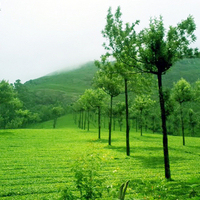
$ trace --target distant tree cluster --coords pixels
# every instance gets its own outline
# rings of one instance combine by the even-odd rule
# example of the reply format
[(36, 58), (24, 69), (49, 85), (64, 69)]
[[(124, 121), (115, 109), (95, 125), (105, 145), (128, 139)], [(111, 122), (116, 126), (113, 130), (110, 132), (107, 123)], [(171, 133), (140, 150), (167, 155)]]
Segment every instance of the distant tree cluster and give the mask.
[(56, 128), (56, 122), (58, 117), (64, 114), (67, 107), (63, 102), (59, 101), (57, 96), (53, 97), (43, 94), (36, 94), (30, 91), (26, 86), (27, 85), (22, 84), (20, 80), (16, 80), (14, 84), (10, 84), (3, 80), (0, 83), (0, 128), (4, 129), (9, 128), (24, 128), (32, 124), (40, 122), (49, 120), (53, 120), (53, 127)]

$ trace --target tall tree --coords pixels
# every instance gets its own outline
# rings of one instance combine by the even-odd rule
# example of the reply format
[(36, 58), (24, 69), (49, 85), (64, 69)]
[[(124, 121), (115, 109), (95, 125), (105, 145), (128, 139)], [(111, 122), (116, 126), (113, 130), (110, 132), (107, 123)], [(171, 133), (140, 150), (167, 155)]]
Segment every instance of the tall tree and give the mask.
[(144, 111), (149, 109), (149, 108), (156, 102), (152, 100), (149, 95), (139, 95), (141, 96), (136, 96), (136, 97), (134, 101), (134, 107), (139, 111), (140, 119), (140, 126), (141, 136), (142, 136), (143, 120), (143, 113)]
[(166, 115), (165, 102), (163, 94), (162, 75), (164, 75), (176, 61), (188, 56), (189, 49), (189, 45), (196, 40), (194, 33), (196, 26), (193, 17), (189, 16), (187, 19), (178, 24), (174, 27), (170, 26), (167, 32), (164, 26), (162, 17), (159, 19), (150, 20), (149, 28), (144, 30), (140, 32), (139, 37), (139, 57), (143, 65), (137, 69), (157, 75), (159, 95), (161, 113), (163, 136), (164, 163), (165, 165), (165, 176), (167, 179), (171, 179), (168, 148), (168, 144), (166, 122)]
[(194, 136), (195, 134), (195, 130), (194, 130), (197, 123), (197, 121), (195, 115), (195, 111), (194, 113), (193, 109), (190, 108), (188, 112), (189, 118), (189, 129), (190, 127), (191, 136)]
[(92, 108), (90, 95), (91, 91), (88, 89), (86, 90), (85, 90), (84, 94), (80, 96), (79, 101), (78, 99), (79, 103), (80, 107), (81, 105), (82, 117), (82, 129), (83, 127), (83, 111), (85, 111), (85, 117), (84, 130), (86, 125), (86, 119), (87, 121), (87, 129), (89, 132), (90, 126), (90, 112)]
[(154, 74), (157, 76), (158, 84), (159, 96), (161, 113), (163, 136), (163, 146), (164, 154), (165, 172), (165, 176), (167, 179), (171, 179), (168, 148), (168, 144), (166, 122), (166, 115), (165, 102), (163, 94), (162, 75), (166, 73), (175, 62), (183, 58), (188, 56), (189, 46), (196, 38), (193, 33), (196, 27), (192, 16), (189, 16), (188, 18), (180, 23), (175, 27), (170, 26), (167, 33), (164, 27), (162, 16), (158, 19), (150, 20), (149, 28), (144, 30), (140, 32), (139, 37), (139, 45), (140, 43), (139, 52), (139, 57), (144, 64), (138, 69), (146, 72)]
[(14, 98), (14, 92), (13, 88), (7, 81), (3, 80), (0, 82), (0, 104), (9, 102), (11, 100)]
[(185, 57), (190, 57), (191, 49), (189, 45), (196, 40), (194, 33), (196, 26), (194, 20), (192, 16), (190, 16), (185, 20), (178, 24), (174, 27), (170, 26), (168, 32), (164, 27), (163, 20), (161, 16), (160, 19), (151, 19), (150, 21), (149, 28), (146, 28), (137, 35), (135, 30), (135, 26), (140, 22), (137, 21), (131, 25), (127, 23), (124, 27), (120, 18), (122, 14), (119, 7), (116, 12), (114, 18), (111, 12), (111, 7), (108, 12), (107, 19), (107, 24), (103, 32), (104, 36), (108, 39), (108, 44), (104, 45), (108, 51), (107, 55), (111, 55), (118, 60), (128, 66), (135, 68), (138, 72), (149, 73), (153, 74), (157, 76), (159, 97), (161, 113), (163, 136), (164, 166), (165, 164), (165, 176), (167, 179), (171, 179), (170, 168), (168, 146), (166, 122), (166, 116), (165, 103), (163, 94), (162, 75), (166, 73), (175, 62)]
[(130, 59), (129, 57), (129, 53), (128, 49), (129, 45), (134, 43), (135, 44), (137, 43), (137, 36), (135, 31), (134, 28), (139, 22), (140, 21), (137, 21), (131, 25), (127, 24), (123, 25), (123, 23), (121, 19), (121, 13), (120, 8), (118, 8), (114, 16), (113, 13), (112, 15), (111, 8), (109, 8), (107, 16), (107, 23), (103, 31), (102, 30), (103, 37), (104, 37), (108, 40), (103, 45), (106, 51), (105, 57), (113, 59), (114, 57), (115, 61), (115, 73), (117, 73), (123, 78), (124, 82), (125, 101), (126, 113), (126, 152), (128, 156), (130, 155), (129, 134), (129, 112), (128, 99), (129, 83), (133, 81), (133, 82), (137, 84), (131, 86), (135, 89), (138, 85), (138, 82), (132, 80), (140, 80), (140, 78), (141, 72), (135, 70), (134, 66), (137, 65), (137, 59), (136, 61), (137, 51), (137, 46), (133, 44), (132, 49), (132, 58), (136, 58), (134, 59)]
[(84, 104), (87, 109), (96, 109), (97, 107), (98, 117), (98, 137), (100, 140), (101, 136), (101, 109), (103, 106), (105, 98), (106, 93), (101, 89), (99, 88), (95, 90), (91, 89), (89, 89), (85, 90), (84, 94), (81, 97), (82, 101), (83, 99)]
[(18, 111), (22, 108), (23, 104), (22, 103), (16, 96), (16, 94), (14, 90), (14, 87), (7, 82), (3, 80), (0, 83), (0, 122), (0, 126), (3, 128), (18, 128), (23, 126), (23, 118), (19, 115)]
[(105, 102), (106, 94), (102, 89), (98, 88), (99, 89), (93, 90), (91, 98), (92, 98), (92, 106), (97, 108), (98, 112), (97, 110), (98, 114), (98, 139), (102, 138), (101, 137), (101, 111), (103, 106)]
[(185, 145), (185, 139), (184, 126), (184, 122), (183, 107), (183, 103), (190, 101), (192, 98), (192, 94), (191, 87), (190, 83), (189, 83), (184, 79), (183, 78), (180, 80), (175, 84), (174, 83), (173, 92), (173, 96), (176, 102), (178, 102), (180, 107), (181, 124), (182, 129), (183, 145)]
[(112, 125), (112, 121), (113, 113), (112, 115), (113, 105), (113, 98), (119, 95), (122, 91), (122, 84), (123, 79), (119, 76), (119, 74), (115, 72), (115, 63), (112, 63), (106, 60), (105, 57), (102, 57), (102, 62), (96, 61), (95, 60), (95, 64), (99, 69), (95, 75), (93, 81), (94, 87), (98, 87), (103, 89), (102, 90), (110, 96), (110, 101), (109, 120), (109, 129), (108, 144), (111, 145), (111, 137)]
[(30, 109), (30, 108), (34, 107), (32, 100), (33, 102), (33, 94), (27, 89), (26, 85), (22, 84), (20, 79), (17, 79), (14, 83), (14, 90), (17, 94), (17, 96), (23, 103), (23, 107), (26, 109)]
[(115, 115), (118, 119), (118, 123), (120, 128), (120, 131), (122, 131), (123, 122), (125, 111), (125, 103), (123, 102), (117, 102), (115, 105), (114, 109), (115, 111)]
[[(134, 71), (134, 70), (131, 66), (136, 64), (136, 60), (129, 60), (127, 56), (127, 53), (125, 52), (128, 40), (125, 39), (131, 37), (131, 41), (136, 41), (136, 33), (134, 29), (134, 27), (138, 22), (138, 21), (130, 26), (129, 24), (125, 24), (125, 30), (123, 30), (123, 23), (121, 19), (121, 15), (120, 8), (118, 8), (114, 16), (113, 13), (112, 15), (111, 8), (109, 8), (107, 16), (107, 23), (103, 31), (102, 32), (103, 36), (107, 39), (108, 42), (103, 44), (103, 45), (107, 52), (106, 55), (108, 57), (113, 57), (116, 59), (117, 63), (117, 67), (115, 70), (122, 76), (124, 80), (125, 94), (126, 118), (126, 152), (129, 157), (130, 153), (129, 134), (129, 120), (128, 99), (128, 82), (130, 75), (130, 71), (133, 75)], [(137, 54), (133, 55), (134, 56)]]
[(57, 121), (58, 117), (60, 117), (63, 113), (64, 111), (62, 107), (61, 106), (57, 106), (52, 108), (53, 122), (53, 128), (56, 128)]

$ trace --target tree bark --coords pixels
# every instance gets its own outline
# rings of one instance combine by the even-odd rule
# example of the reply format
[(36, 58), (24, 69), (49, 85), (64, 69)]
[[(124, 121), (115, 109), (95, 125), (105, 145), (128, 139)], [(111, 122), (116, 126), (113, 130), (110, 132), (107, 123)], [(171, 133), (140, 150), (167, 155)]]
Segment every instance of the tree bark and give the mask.
[(87, 114), (85, 110), (85, 115), (84, 124), (84, 128), (83, 128), (85, 131), (86, 125), (87, 115), (86, 117)]
[(88, 129), (87, 130), (89, 131), (90, 120), (89, 115), (89, 108), (88, 111)]
[(81, 112), (80, 110), (79, 117), (78, 128), (81, 128)]
[(171, 178), (170, 169), (169, 157), (168, 148), (168, 140), (167, 136), (166, 119), (165, 103), (164, 101), (162, 85), (162, 74), (160, 73), (157, 74), (158, 82), (159, 95), (160, 103), (161, 114), (162, 122), (163, 139), (163, 145), (164, 157), (165, 173), (165, 178), (169, 179)]
[(110, 101), (110, 115), (109, 128), (109, 135), (108, 144), (111, 145), (111, 137), (112, 123), (112, 105), (113, 101), (113, 97), (111, 94), (110, 98), (111, 96)]
[(140, 112), (140, 123), (141, 135), (142, 137), (143, 130), (143, 126), (142, 122), (143, 124), (142, 119), (142, 109)]
[(98, 139), (102, 138), (101, 137), (101, 109), (99, 105), (98, 107)]
[(113, 131), (115, 131), (116, 119), (114, 116), (113, 121)]
[(125, 77), (124, 82), (125, 80), (125, 99), (126, 113), (126, 150), (127, 156), (130, 156), (130, 151), (129, 136), (129, 119), (128, 104), (128, 91), (127, 80)]
[(182, 104), (180, 104), (180, 110), (181, 120), (182, 132), (183, 142), (183, 146), (185, 146), (185, 138), (184, 129), (184, 125), (183, 112)]
[(82, 116), (81, 120), (82, 118), (81, 127), (83, 129), (84, 118), (83, 120), (84, 117), (83, 114), (84, 116), (83, 109), (81, 112)]
[(136, 131), (137, 133), (138, 123), (138, 118), (136, 116), (136, 125), (135, 129), (136, 127)]
[(53, 128), (55, 129), (56, 128), (57, 118), (56, 116), (53, 121)]
[(152, 129), (153, 133), (155, 133), (155, 119), (154, 115), (152, 119), (153, 121), (153, 129), (152, 127), (153, 131)]

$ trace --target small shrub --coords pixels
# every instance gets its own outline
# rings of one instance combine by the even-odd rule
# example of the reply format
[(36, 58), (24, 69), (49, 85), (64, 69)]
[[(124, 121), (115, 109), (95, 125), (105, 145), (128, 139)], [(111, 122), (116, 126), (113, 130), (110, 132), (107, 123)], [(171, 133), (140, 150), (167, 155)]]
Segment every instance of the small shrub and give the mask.
[[(81, 199), (85, 200), (90, 199), (94, 199), (101, 198), (103, 194), (104, 189), (103, 185), (104, 181), (104, 178), (98, 174), (101, 164), (101, 161), (98, 155), (90, 154), (85, 155), (87, 156), (83, 156), (76, 160), (75, 160), (74, 164), (72, 168), (72, 172), (74, 173), (74, 181), (75, 185), (70, 187), (63, 190), (61, 199)], [(78, 197), (76, 197), (72, 194), (71, 190), (79, 191), (75, 193), (77, 193)]]

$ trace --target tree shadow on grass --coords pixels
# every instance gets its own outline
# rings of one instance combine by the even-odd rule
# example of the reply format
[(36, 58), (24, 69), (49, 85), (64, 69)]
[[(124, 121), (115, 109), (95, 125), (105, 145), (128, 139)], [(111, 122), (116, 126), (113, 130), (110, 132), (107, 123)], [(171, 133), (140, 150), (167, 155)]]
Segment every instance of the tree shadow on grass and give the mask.
[[(154, 150), (156, 152), (161, 150), (161, 152), (163, 148), (161, 147), (132, 147), (130, 151), (130, 153), (134, 158), (134, 154), (140, 152), (140, 153), (143, 152), (148, 152), (148, 151), (153, 154)], [(124, 146), (114, 146), (110, 145), (109, 147), (109, 145), (103, 148), (114, 150), (119, 152), (123, 152), (126, 153), (126, 147)]]
[[(162, 147), (141, 147), (143, 148), (138, 147), (136, 148), (134, 148), (131, 152), (131, 156), (128, 156), (125, 158), (129, 159), (133, 159), (138, 160), (139, 164), (140, 162), (144, 168), (153, 168), (151, 169), (159, 168), (163, 168), (164, 163), (164, 159), (163, 152), (159, 155), (155, 155), (154, 152), (156, 152), (162, 150)], [(108, 149), (116, 151), (120, 153), (124, 153), (125, 156), (126, 154), (126, 147), (122, 146), (106, 146), (105, 149)], [(183, 157), (176, 155), (178, 156), (170, 156), (170, 161), (172, 161), (174, 163), (182, 162), (183, 158)], [(142, 152), (145, 152), (143, 157)], [(138, 155), (139, 154), (141, 155)]]
[[(91, 142), (102, 143), (106, 144), (107, 143), (108, 145), (108, 139), (93, 139), (89, 141)], [(117, 139), (112, 139), (112, 143), (117, 141)]]
[(200, 146), (190, 146), (187, 145), (185, 146), (191, 148), (196, 149), (200, 149)]
[(11, 136), (15, 134), (13, 132), (5, 131), (0, 131), (0, 136)]
[(103, 148), (113, 150), (123, 153), (121, 152), (126, 153), (126, 147), (122, 146), (115, 146), (109, 145)]
[(178, 180), (170, 181), (159, 179), (134, 179), (130, 181), (129, 187), (133, 190), (134, 190), (136, 194), (141, 194), (145, 199), (149, 199), (145, 197), (151, 197), (151, 199), (196, 199), (194, 200), (200, 199), (200, 181), (197, 179), (192, 178), (185, 181)]

